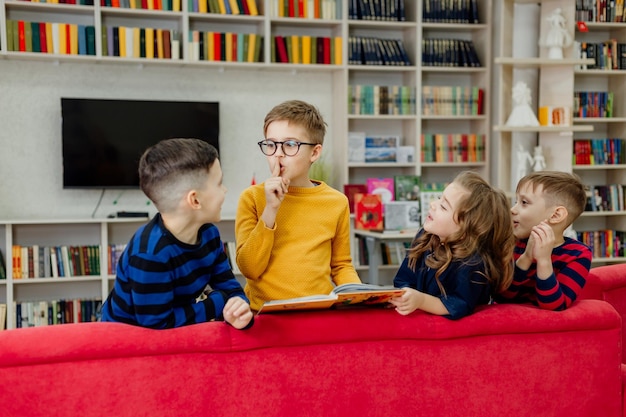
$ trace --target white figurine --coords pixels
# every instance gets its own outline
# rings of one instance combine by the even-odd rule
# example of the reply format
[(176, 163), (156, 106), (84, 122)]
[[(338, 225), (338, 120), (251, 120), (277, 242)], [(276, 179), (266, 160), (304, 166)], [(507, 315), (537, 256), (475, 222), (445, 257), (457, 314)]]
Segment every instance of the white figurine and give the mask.
[(563, 59), (563, 48), (572, 45), (572, 37), (566, 27), (566, 21), (562, 14), (561, 8), (557, 8), (545, 19), (549, 22), (551, 27), (542, 43), (540, 40), (540, 46), (548, 48), (548, 59)]
[(536, 146), (534, 149), (534, 155), (532, 159), (532, 167), (534, 172), (541, 171), (545, 169), (546, 168), (546, 164), (545, 159), (543, 155), (543, 151), (541, 146)]
[(528, 174), (528, 167), (533, 166), (534, 160), (530, 153), (520, 144), (518, 144), (517, 157), (517, 177), (516, 182)]
[(531, 92), (526, 83), (519, 80), (512, 89), (512, 96), (514, 103), (514, 107), (506, 123), (509, 126), (539, 126), (539, 122), (530, 105), (532, 101)]

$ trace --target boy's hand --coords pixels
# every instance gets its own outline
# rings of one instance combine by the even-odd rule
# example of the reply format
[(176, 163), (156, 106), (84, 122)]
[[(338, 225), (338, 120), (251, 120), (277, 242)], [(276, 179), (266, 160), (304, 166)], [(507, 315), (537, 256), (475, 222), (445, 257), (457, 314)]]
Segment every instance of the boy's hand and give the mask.
[(224, 320), (237, 329), (241, 329), (247, 326), (253, 317), (253, 314), (248, 303), (240, 297), (233, 297), (228, 300), (223, 311)]
[(551, 255), (556, 242), (556, 239), (553, 230), (547, 221), (542, 221), (541, 223), (533, 227), (531, 233), (531, 237), (534, 241), (534, 244), (532, 254), (537, 264), (537, 277), (540, 279), (548, 279), (553, 273), (553, 269)]
[(266, 204), (274, 208), (278, 208), (283, 200), (286, 193), (288, 192), (289, 180), (280, 176), (280, 165), (279, 161), (275, 161), (274, 167), (272, 171), (272, 176), (265, 181), (265, 188)]
[(530, 244), (531, 239), (534, 243), (531, 249), (533, 257), (536, 260), (551, 258), (552, 251), (556, 242), (555, 236), (552, 227), (545, 221), (543, 221), (532, 228), (529, 242)]

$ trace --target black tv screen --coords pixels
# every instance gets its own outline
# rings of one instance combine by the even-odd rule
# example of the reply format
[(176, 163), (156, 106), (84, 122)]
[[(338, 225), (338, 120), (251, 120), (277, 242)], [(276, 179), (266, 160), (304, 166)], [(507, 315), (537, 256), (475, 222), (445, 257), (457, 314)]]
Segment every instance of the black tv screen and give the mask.
[(132, 100), (69, 98), (61, 98), (62, 128), (63, 188), (139, 188), (138, 169), (138, 162), (145, 149), (161, 140), (171, 138), (196, 138), (204, 140), (219, 149), (219, 103), (214, 102)]

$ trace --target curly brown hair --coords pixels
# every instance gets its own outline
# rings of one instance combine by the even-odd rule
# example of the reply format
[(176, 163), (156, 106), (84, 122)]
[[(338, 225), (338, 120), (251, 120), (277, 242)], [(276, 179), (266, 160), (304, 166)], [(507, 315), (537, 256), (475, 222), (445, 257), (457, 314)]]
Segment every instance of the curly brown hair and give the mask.
[(443, 243), (437, 235), (424, 231), (413, 243), (408, 253), (409, 267), (415, 271), (419, 260), (428, 252), (432, 251), (432, 256), (428, 256), (425, 262), (427, 266), (436, 270), (435, 277), (440, 289), (445, 293), (439, 277), (453, 261), (470, 262), (475, 254), (481, 257), (486, 269), (481, 272), (491, 285), (493, 294), (508, 287), (512, 281), (513, 267), (513, 251), (515, 243), (510, 210), (510, 203), (503, 192), (490, 186), (479, 174), (471, 171), (464, 171), (457, 175), (453, 182), (468, 192), (459, 203), (455, 217), (460, 227), (458, 232), (451, 235)]

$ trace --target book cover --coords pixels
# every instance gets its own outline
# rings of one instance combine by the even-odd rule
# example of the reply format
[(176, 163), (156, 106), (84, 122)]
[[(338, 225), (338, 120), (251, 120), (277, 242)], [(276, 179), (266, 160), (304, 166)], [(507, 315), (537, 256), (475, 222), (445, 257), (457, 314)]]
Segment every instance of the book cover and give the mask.
[(421, 181), (420, 176), (416, 175), (396, 175), (393, 177), (394, 183), (394, 199), (400, 201), (406, 201), (419, 200), (420, 194), (420, 185)]
[(399, 142), (399, 136), (387, 136), (385, 137), (366, 137), (365, 142), (365, 162), (397, 162), (397, 150)]
[(393, 201), (384, 204), (384, 226), (385, 230), (403, 230), (412, 229), (416, 230), (420, 228), (421, 224), (420, 217), (420, 203), (417, 199), (410, 201)]
[(362, 163), (365, 162), (365, 152), (366, 132), (348, 132), (348, 162)]
[(394, 177), (386, 177), (384, 178), (368, 178), (366, 182), (369, 194), (380, 194), (382, 198), (383, 204), (395, 200), (395, 192)]
[(367, 184), (344, 184), (343, 189), (344, 193), (347, 197), (349, 202), (350, 213), (354, 213), (355, 207), (355, 195), (359, 193), (363, 194), (367, 194)]
[(388, 303), (390, 299), (402, 295), (403, 290), (392, 286), (382, 286), (369, 284), (355, 283), (349, 283), (335, 287), (331, 293), (327, 295), (315, 295), (282, 300), (274, 300), (266, 302), (259, 310), (258, 314), (265, 313), (336, 308), (343, 308), (353, 306), (383, 306)]
[(358, 193), (354, 195), (355, 204), (354, 208), (355, 220), (355, 228), (363, 230), (383, 230), (383, 201), (380, 194), (364, 194)]

